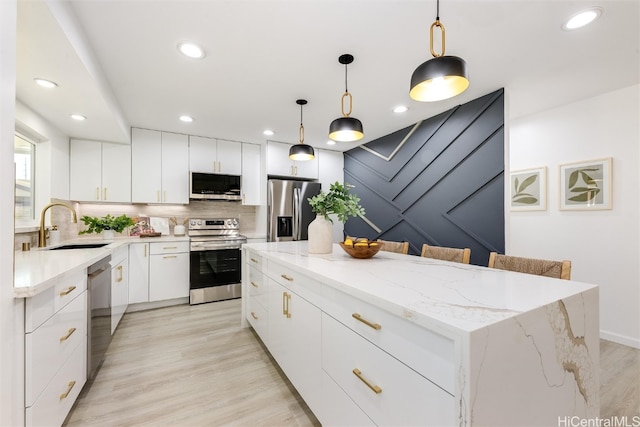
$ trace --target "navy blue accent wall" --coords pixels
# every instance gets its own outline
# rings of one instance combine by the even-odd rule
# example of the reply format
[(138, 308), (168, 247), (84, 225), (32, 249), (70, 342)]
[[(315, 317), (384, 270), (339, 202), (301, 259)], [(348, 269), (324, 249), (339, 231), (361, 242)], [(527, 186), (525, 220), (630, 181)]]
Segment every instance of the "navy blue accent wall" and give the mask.
[(352, 191), (358, 195), (366, 212), (366, 220), (352, 217), (345, 225), (345, 233), (352, 236), (410, 242), (410, 254), (419, 255), (423, 243), (434, 245), (471, 249), (471, 264), (486, 265), (490, 251), (504, 252), (504, 91), (502, 89), (344, 153), (345, 183), (355, 185)]

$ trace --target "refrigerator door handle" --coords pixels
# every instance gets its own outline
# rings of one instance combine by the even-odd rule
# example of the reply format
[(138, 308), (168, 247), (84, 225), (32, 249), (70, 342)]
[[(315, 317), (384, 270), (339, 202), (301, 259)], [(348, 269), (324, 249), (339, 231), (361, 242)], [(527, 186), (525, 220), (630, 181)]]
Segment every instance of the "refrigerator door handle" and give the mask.
[(301, 210), (300, 201), (300, 188), (294, 188), (293, 191), (293, 240), (301, 240), (300, 220), (301, 222), (300, 213), (300, 208)]

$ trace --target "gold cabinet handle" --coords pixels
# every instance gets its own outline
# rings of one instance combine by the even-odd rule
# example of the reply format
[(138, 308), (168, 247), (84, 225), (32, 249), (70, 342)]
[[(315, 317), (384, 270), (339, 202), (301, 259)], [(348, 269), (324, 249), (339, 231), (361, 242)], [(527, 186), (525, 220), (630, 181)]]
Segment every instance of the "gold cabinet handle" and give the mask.
[(167, 198), (166, 195), (166, 191), (164, 191), (163, 194), (163, 200), (161, 201), (166, 202)]
[(173, 246), (169, 247), (163, 247), (164, 250), (173, 249), (177, 249), (177, 246)]
[(103, 200), (105, 200), (106, 202), (107, 198), (107, 189), (106, 186), (103, 190)]
[(144, 256), (146, 259), (147, 255), (147, 246), (145, 243), (144, 248)]
[(70, 328), (65, 336), (60, 337), (59, 341), (61, 342), (65, 341), (70, 338), (70, 337), (76, 330), (77, 329), (73, 327), (71, 328)]
[(76, 383), (76, 381), (71, 381), (70, 383), (69, 381), (68, 387), (65, 393), (62, 393), (59, 397), (60, 400), (62, 400), (68, 397), (69, 394), (75, 385)]
[(253, 287), (258, 288), (259, 288), (259, 285), (253, 281), (250, 281), (250, 283)]
[(352, 317), (359, 321), (376, 330), (380, 330), (381, 329), (381, 325), (377, 323), (374, 323), (363, 318), (361, 316), (359, 313), (354, 313), (353, 312)]
[(178, 257), (174, 255), (172, 256), (163, 256), (164, 259), (176, 258)]
[(283, 313), (287, 318), (291, 318), (291, 314), (289, 311), (289, 302), (291, 298), (291, 295), (287, 292), (283, 292)]
[(256, 312), (251, 312), (251, 316), (256, 320), (258, 320), (258, 316), (254, 313)]
[(76, 286), (71, 286), (64, 290), (59, 293), (59, 296), (65, 296), (71, 293), (72, 292), (76, 289)]
[(291, 318), (291, 314), (289, 310), (289, 303), (291, 299), (291, 294), (287, 293), (286, 294), (287, 301), (286, 304), (286, 309), (287, 311), (286, 316), (287, 318)]
[(160, 194), (160, 190), (157, 190), (157, 202), (161, 202)]
[(123, 266), (121, 265), (120, 264), (117, 268), (119, 276), (118, 275), (117, 282), (122, 282), (123, 278)]
[(294, 279), (291, 277), (285, 274), (281, 274), (281, 277), (290, 282), (292, 282)]
[(362, 372), (358, 369), (357, 368), (352, 371), (357, 378), (359, 379), (373, 391), (377, 394), (381, 394), (382, 390), (379, 386), (371, 384), (369, 381), (362, 376)]
[(258, 263), (258, 260), (254, 258), (250, 258), (251, 261), (255, 263)]
[(96, 187), (96, 200), (99, 200), (100, 198), (100, 188), (98, 187)]

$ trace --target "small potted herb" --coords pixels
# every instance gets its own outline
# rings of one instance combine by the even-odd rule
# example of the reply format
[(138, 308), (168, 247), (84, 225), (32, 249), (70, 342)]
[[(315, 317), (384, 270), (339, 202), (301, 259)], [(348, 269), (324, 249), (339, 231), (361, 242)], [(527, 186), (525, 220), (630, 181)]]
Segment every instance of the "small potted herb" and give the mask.
[(332, 220), (329, 215), (335, 214), (342, 223), (346, 222), (350, 216), (361, 216), (365, 214), (365, 209), (359, 204), (360, 200), (355, 194), (349, 193), (349, 189), (338, 182), (331, 184), (328, 193), (322, 191), (317, 195), (308, 199), (310, 205), (312, 209), (316, 214), (316, 218), (309, 226), (308, 233), (309, 237), (308, 250), (309, 253), (330, 253), (332, 250)]
[(125, 228), (135, 225), (133, 219), (124, 214), (117, 217), (108, 214), (103, 217), (93, 217), (85, 215), (86, 216), (81, 217), (81, 221), (87, 226), (87, 229), (80, 231), (79, 234), (103, 233), (103, 237), (106, 239), (113, 239), (115, 236), (115, 232), (121, 233)]

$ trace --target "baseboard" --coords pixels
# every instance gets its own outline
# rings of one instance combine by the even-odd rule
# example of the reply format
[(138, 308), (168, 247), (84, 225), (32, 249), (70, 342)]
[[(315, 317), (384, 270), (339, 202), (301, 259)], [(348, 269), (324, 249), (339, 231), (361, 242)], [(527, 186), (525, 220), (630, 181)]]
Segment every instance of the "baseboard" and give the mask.
[(126, 313), (134, 312), (166, 307), (176, 305), (185, 304), (189, 304), (189, 297), (183, 298), (178, 298), (167, 300), (148, 302), (129, 304), (127, 308)]
[(600, 333), (600, 338), (620, 344), (635, 348), (640, 349), (640, 339), (626, 336), (614, 333), (601, 330)]

